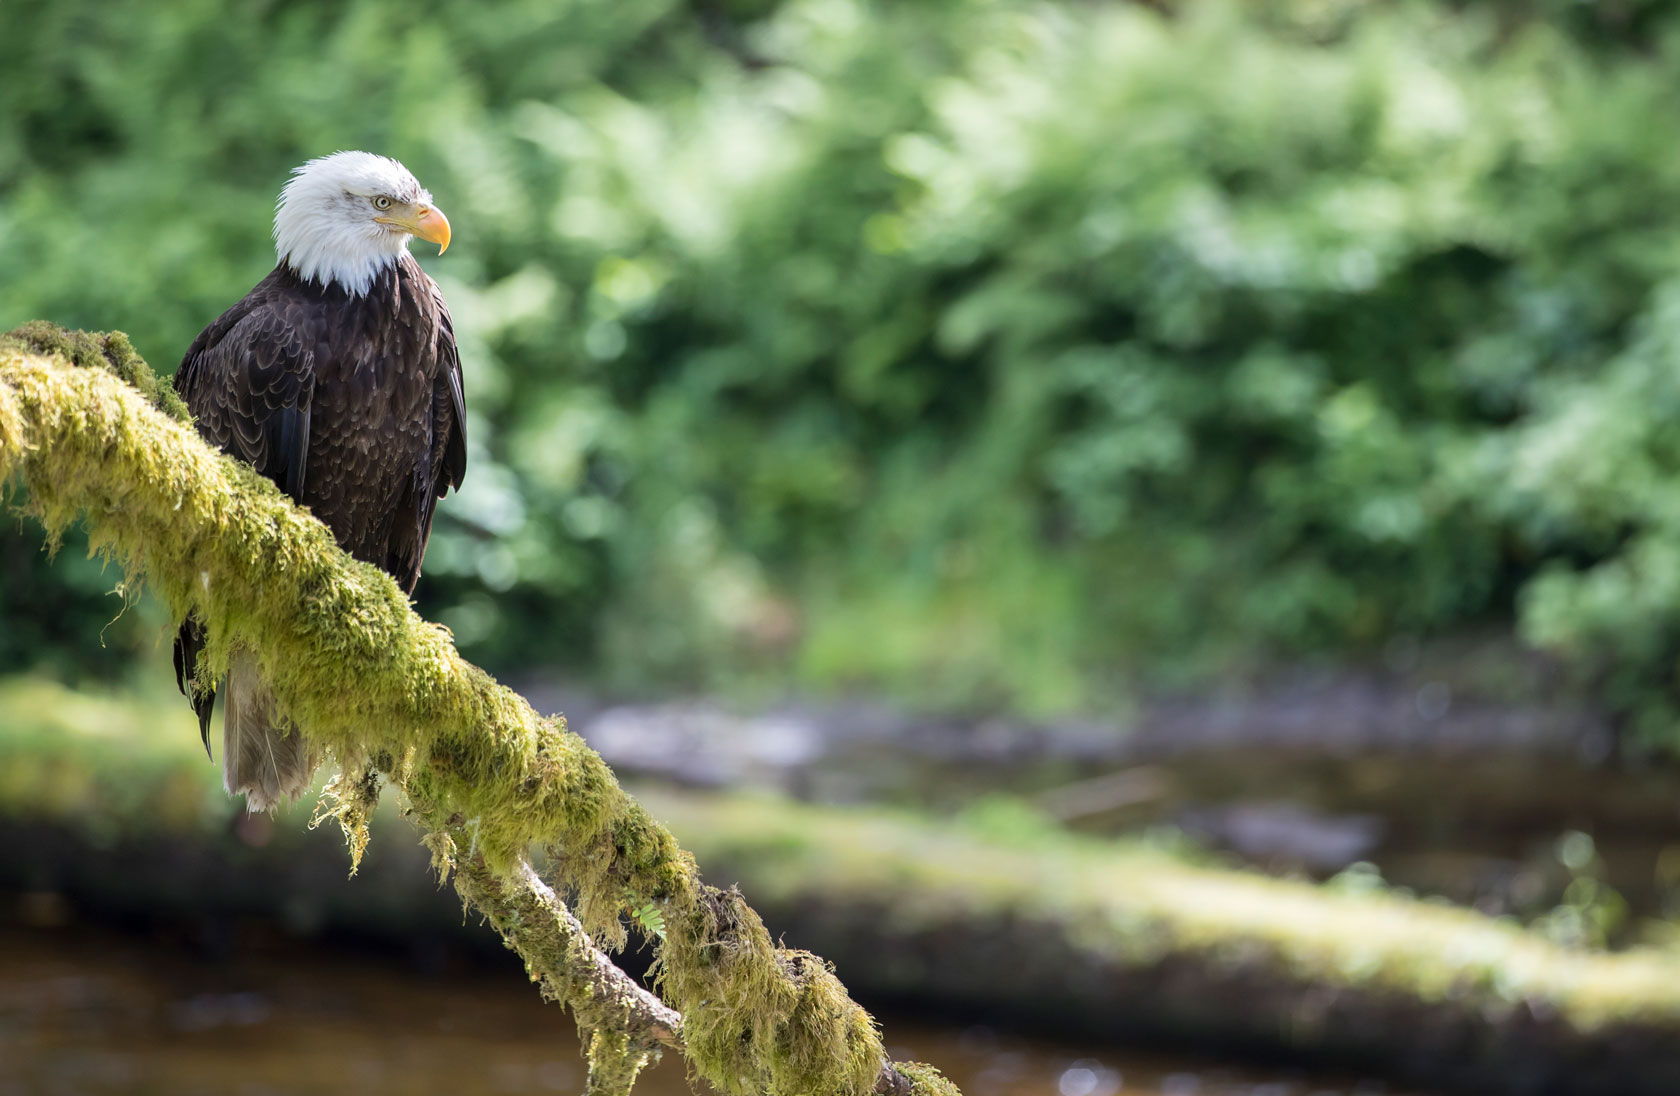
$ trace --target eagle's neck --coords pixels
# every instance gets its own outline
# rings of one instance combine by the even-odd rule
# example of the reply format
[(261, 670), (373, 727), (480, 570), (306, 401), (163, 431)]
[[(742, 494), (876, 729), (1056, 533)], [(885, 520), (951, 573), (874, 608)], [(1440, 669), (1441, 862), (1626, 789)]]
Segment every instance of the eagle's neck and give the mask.
[(380, 230), (348, 230), (331, 219), (286, 219), (284, 208), (276, 219), (276, 247), (280, 262), (305, 282), (315, 282), (324, 287), (336, 285), (354, 296), (366, 295), (379, 274), (396, 264), (407, 253), (408, 235)]

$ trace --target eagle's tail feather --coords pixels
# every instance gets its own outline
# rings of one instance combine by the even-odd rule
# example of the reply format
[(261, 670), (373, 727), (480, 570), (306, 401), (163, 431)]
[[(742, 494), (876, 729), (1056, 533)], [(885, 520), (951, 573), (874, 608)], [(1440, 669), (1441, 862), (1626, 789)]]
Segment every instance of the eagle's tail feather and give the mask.
[(244, 648), (236, 648), (231, 655), (225, 695), (222, 767), (225, 788), (231, 796), (244, 792), (250, 812), (270, 810), (284, 802), (294, 801), (310, 786), (318, 760), (301, 735), (289, 729), (277, 714), (272, 694), (260, 677), (256, 657)]

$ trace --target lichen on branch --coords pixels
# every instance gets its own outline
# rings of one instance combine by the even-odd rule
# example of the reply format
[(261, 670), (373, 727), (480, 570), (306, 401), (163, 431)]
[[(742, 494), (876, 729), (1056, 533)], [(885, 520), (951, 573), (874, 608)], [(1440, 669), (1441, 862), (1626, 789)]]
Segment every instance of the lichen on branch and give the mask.
[[(724, 1092), (746, 1094), (956, 1093), (935, 1070), (888, 1063), (875, 1024), (820, 958), (777, 947), (739, 893), (708, 887), (671, 834), (625, 794), (604, 762), (559, 717), (541, 718), (523, 699), (459, 656), (446, 629), (421, 619), (389, 576), (342, 553), (326, 528), (251, 469), (207, 447), (185, 421), (184, 409), (120, 335), (86, 335), (34, 323), (0, 339), (0, 484), (20, 483), (52, 539), (82, 517), (94, 549), (121, 564), (131, 585), (147, 581), (179, 618), (191, 612), (206, 624), (208, 641), (198, 672), (206, 681), (224, 674), (234, 644), (253, 650), (278, 702), (307, 737), (339, 762), (331, 812), (351, 831), (353, 850), (365, 841), (365, 817), (381, 781), (394, 785), (445, 873), (470, 863), (500, 881), (518, 878), (532, 848), (545, 850), (583, 928), (595, 940), (621, 946), (625, 913), (656, 911), (666, 930), (659, 947), (659, 987), (668, 1004), (683, 1014), (682, 1045), (696, 1072)], [(623, 1035), (598, 1026), (591, 1033), (605, 1056)]]

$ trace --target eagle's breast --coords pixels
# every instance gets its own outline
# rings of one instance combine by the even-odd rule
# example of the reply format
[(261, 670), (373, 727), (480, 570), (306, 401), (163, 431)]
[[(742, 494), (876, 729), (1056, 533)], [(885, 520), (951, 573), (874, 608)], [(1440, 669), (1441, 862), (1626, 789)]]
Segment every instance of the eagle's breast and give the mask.
[(401, 525), (419, 519), (414, 499), (430, 487), (433, 448), (433, 396), (445, 364), (438, 347), (440, 323), (431, 282), (407, 256), (379, 276), (365, 296), (324, 293), (329, 341), (317, 358), (308, 461), (310, 472), (300, 500), (331, 528), (342, 547), (357, 557), (384, 567), (395, 539), (411, 539), (419, 532)]

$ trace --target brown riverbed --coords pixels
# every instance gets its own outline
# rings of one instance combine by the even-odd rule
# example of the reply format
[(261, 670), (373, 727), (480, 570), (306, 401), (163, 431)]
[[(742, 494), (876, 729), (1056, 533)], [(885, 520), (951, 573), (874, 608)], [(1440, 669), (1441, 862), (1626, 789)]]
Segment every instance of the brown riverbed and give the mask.
[[(556, 1008), (543, 1004), (512, 963), (497, 971), (475, 966), (422, 975), (406, 960), (294, 947), (235, 948), (214, 959), (167, 938), (140, 937), (75, 926), (34, 928), (0, 924), (0, 1096), (275, 1096), (506, 1093), (580, 1093), (585, 1074), (570, 1021)], [(1411, 1096), (1378, 1082), (1182, 1058), (1125, 1049), (1030, 1040), (982, 1027), (944, 1026), (908, 1016), (888, 1016), (884, 1028), (894, 1057), (929, 1060), (942, 1067), (969, 1096)], [(672, 1057), (637, 1086), (647, 1096), (681, 1096), (691, 1091), (682, 1062)]]

